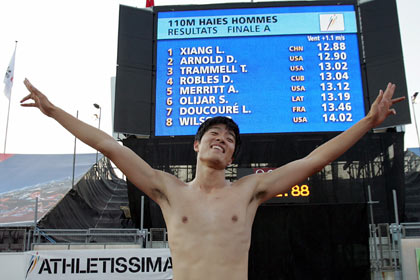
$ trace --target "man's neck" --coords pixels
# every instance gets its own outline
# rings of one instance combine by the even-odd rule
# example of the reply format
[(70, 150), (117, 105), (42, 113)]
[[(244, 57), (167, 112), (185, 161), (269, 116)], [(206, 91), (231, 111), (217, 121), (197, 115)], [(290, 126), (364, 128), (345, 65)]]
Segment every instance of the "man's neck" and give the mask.
[(225, 187), (226, 186), (225, 171), (224, 169), (216, 169), (198, 162), (196, 169), (196, 175), (193, 181), (193, 186), (196, 186), (203, 190), (208, 191)]

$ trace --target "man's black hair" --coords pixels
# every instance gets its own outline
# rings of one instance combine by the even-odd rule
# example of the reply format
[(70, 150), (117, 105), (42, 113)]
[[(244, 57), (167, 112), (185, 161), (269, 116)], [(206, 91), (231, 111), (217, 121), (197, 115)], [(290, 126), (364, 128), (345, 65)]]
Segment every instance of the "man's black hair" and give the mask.
[(230, 118), (221, 116), (217, 116), (217, 117), (210, 118), (201, 124), (195, 136), (195, 141), (196, 139), (199, 143), (200, 142), (202, 138), (206, 131), (207, 131), (213, 126), (219, 124), (224, 124), (228, 130), (233, 132), (235, 136), (235, 147), (234, 152), (232, 156), (234, 159), (239, 151), (240, 144), (241, 144), (239, 128), (237, 124)]

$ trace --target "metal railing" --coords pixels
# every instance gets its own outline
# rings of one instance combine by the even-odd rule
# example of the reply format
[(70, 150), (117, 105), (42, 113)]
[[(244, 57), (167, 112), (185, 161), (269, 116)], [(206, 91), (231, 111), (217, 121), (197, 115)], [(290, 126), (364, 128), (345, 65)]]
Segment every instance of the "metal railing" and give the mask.
[[(403, 239), (408, 239), (415, 238), (420, 239), (420, 223), (394, 223), (392, 224), (384, 224), (370, 225), (370, 240), (369, 238), (371, 268), (372, 272), (376, 272), (393, 271), (402, 275), (402, 250), (401, 245)], [(401, 275), (399, 279), (403, 279)]]
[(400, 254), (400, 248), (398, 240), (395, 239), (392, 233), (392, 227), (388, 224), (382, 224), (374, 225), (370, 225), (370, 233), (371, 233), (369, 241), (370, 249), (370, 255), (371, 269), (374, 271), (393, 271), (401, 269), (400, 264), (399, 258)]
[(32, 246), (42, 244), (69, 244), (67, 243), (77, 244), (139, 244), (143, 245), (147, 239), (148, 234), (147, 230), (131, 229), (103, 229), (99, 228), (83, 229), (37, 229), (33, 233), (33, 237)]
[(28, 247), (27, 241), (29, 237), (27, 230), (24, 228), (0, 228), (0, 252), (15, 252), (26, 251)]
[(166, 228), (136, 229), (129, 229), (125, 228), (121, 229), (105, 228), (75, 229), (50, 229), (28, 228), (22, 229), (4, 228), (0, 230), (0, 252), (20, 252), (24, 251), (57, 248), (63, 249), (86, 248), (84, 249), (119, 247), (152, 248), (169, 248), (167, 232)]
[(401, 223), (401, 237), (404, 238), (420, 237), (420, 223)]

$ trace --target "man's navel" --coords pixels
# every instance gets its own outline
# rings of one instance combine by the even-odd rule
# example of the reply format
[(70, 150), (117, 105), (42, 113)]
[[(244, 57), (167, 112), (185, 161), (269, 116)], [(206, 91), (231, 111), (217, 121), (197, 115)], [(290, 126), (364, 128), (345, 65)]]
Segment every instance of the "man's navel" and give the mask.
[(233, 215), (231, 219), (232, 219), (232, 222), (237, 222), (238, 220), (238, 219), (237, 215)]
[(182, 221), (184, 224), (188, 222), (188, 217), (184, 216), (182, 217)]

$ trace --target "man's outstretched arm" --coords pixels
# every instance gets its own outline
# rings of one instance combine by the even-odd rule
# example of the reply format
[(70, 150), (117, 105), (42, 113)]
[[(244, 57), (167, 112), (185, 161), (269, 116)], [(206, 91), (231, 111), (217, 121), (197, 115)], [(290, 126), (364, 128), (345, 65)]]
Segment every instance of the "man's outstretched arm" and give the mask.
[[(79, 120), (51, 103), (46, 96), (37, 89), (25, 78), (24, 84), (31, 93), (21, 100), (21, 106), (28, 107), (36, 107), (44, 114), (54, 119), (70, 132), (83, 142), (102, 153), (116, 164), (121, 171), (138, 187), (150, 197), (156, 201), (159, 198), (157, 194), (165, 193), (164, 185), (167, 185), (163, 181), (167, 177), (160, 171), (153, 169), (143, 160), (128, 148), (120, 145), (117, 141), (107, 134), (102, 131)], [(32, 100), (33, 102), (28, 103), (27, 100)]]
[(404, 97), (392, 99), (396, 85), (389, 83), (385, 91), (380, 90), (379, 94), (366, 117), (362, 119), (347, 130), (317, 148), (306, 157), (287, 164), (277, 169), (272, 172), (258, 175), (256, 193), (263, 193), (262, 202), (280, 193), (287, 191), (290, 187), (303, 181), (313, 174), (321, 170), (327, 165), (339, 157), (351, 147), (370, 130), (383, 122), (390, 114), (396, 114), (396, 110), (391, 108), (392, 105), (403, 100)]

